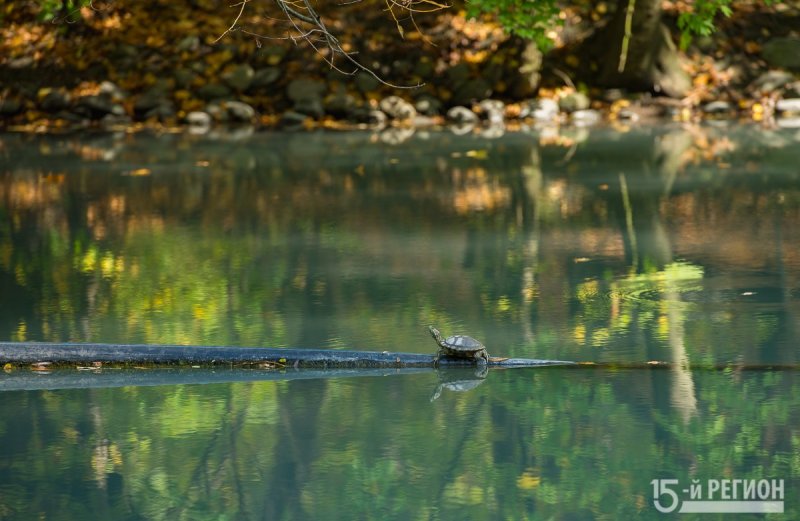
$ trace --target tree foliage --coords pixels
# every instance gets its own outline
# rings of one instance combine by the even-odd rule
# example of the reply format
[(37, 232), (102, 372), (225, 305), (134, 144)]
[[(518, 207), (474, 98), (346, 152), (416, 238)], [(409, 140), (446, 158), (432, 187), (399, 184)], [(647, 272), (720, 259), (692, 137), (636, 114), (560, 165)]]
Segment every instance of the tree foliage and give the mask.
[(546, 49), (552, 45), (552, 41), (547, 36), (547, 31), (557, 24), (562, 23), (558, 16), (561, 10), (556, 0), (474, 0), (468, 4), (468, 15), (475, 17), (483, 13), (493, 15), (501, 25), (509, 32), (518, 36), (536, 41), (540, 48)]

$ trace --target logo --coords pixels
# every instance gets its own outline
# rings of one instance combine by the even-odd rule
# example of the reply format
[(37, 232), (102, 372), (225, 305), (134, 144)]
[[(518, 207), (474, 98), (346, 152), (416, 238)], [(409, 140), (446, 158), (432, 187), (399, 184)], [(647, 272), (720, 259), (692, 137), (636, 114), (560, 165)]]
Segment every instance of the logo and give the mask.
[(658, 511), (664, 513), (676, 512), (681, 513), (784, 513), (784, 479), (710, 479), (704, 483), (697, 479), (693, 479), (688, 487), (682, 487), (678, 479), (653, 479), (650, 483), (653, 488), (653, 504)]

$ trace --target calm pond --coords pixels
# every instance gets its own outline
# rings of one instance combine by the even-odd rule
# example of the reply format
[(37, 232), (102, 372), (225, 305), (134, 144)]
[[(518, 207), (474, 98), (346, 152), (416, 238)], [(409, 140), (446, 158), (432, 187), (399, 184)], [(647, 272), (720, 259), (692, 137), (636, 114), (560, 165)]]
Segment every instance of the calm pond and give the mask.
[[(508, 134), (496, 140), (444, 132), (413, 135), (353, 133), (255, 134), (250, 136), (120, 135), (42, 136), (0, 135), (0, 340), (196, 344), (434, 352), (427, 325), (480, 338), (492, 355), (599, 362), (601, 367), (497, 370), (423, 371), (332, 377), (254, 369), (214, 383), (207, 372), (137, 385), (70, 387), (55, 383), (65, 370), (36, 375), (47, 389), (0, 391), (0, 520), (556, 519), (662, 519), (697, 500), (743, 499), (743, 486), (766, 480), (779, 495), (746, 497), (779, 503), (784, 512), (766, 518), (800, 519), (800, 135), (797, 130), (726, 127), (664, 127), (631, 131), (586, 129)], [(19, 366), (0, 374), (0, 384), (31, 371)], [(672, 369), (630, 368), (651, 361), (671, 362)], [(737, 480), (738, 496), (711, 489)], [(679, 518), (719, 519), (724, 515), (686, 514)], [(738, 514), (735, 519), (763, 518), (764, 514)]]

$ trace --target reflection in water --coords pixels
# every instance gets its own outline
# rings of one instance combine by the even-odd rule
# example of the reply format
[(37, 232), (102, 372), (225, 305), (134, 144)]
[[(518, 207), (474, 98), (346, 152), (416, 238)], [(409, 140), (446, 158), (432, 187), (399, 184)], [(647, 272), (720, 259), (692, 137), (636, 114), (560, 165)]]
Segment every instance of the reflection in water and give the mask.
[(476, 368), (450, 368), (442, 367), (437, 369), (437, 374), (439, 382), (429, 400), (432, 402), (438, 399), (444, 390), (456, 392), (468, 392), (473, 390), (484, 382), (489, 372), (488, 365), (481, 365)]
[(797, 380), (793, 372), (710, 372), (697, 369), (717, 364), (798, 363), (796, 345), (800, 312), (800, 192), (797, 138), (788, 132), (675, 128), (626, 133), (582, 130), (555, 135), (511, 134), (490, 142), (471, 135), (431, 134), (386, 142), (366, 134), (258, 134), (238, 141), (179, 136), (0, 136), (0, 336), (9, 340), (255, 345), (433, 352), (425, 323), (480, 338), (494, 356), (621, 362), (672, 361), (672, 371), (539, 370), (498, 372), (489, 378), (425, 374), (396, 377), (3, 393), (0, 440), (7, 456), (0, 464), (0, 518), (130, 519), (461, 518), (529, 518), (655, 517), (648, 485), (653, 478), (797, 478)]
[[(430, 374), (366, 378), (5, 393), (0, 408), (0, 439), (6, 455), (0, 464), (0, 505), (6, 519), (220, 519), (283, 519), (424, 518), (463, 519), (467, 508), (472, 519), (529, 518), (545, 519), (569, 514), (581, 517), (658, 518), (649, 491), (652, 478), (670, 475), (685, 481), (729, 476), (786, 478), (788, 492), (799, 477), (795, 460), (800, 391), (795, 372), (694, 372), (697, 396), (696, 412), (686, 424), (668, 396), (672, 377), (669, 371), (616, 371), (552, 368), (527, 371), (499, 371), (473, 392), (445, 392), (432, 404), (428, 393), (438, 379)], [(787, 502), (789, 518), (796, 516), (794, 502)]]
[(3, 161), (0, 195), (5, 224), (0, 231), (0, 286), (8, 297), (0, 307), (0, 329), (7, 339), (332, 347), (428, 352), (421, 324), (434, 322), (484, 339), (490, 352), (509, 356), (586, 360), (637, 361), (672, 358), (663, 324), (677, 319), (657, 303), (668, 293), (642, 285), (639, 302), (626, 302), (614, 292), (628, 277), (652, 277), (672, 263), (698, 267), (703, 275), (691, 293), (680, 287), (684, 343), (693, 362), (796, 361), (788, 346), (798, 311), (798, 253), (784, 245), (797, 243), (795, 147), (770, 135), (770, 155), (763, 154), (756, 134), (740, 131), (698, 137), (676, 129), (622, 135), (600, 131), (541, 148), (533, 136), (514, 134), (495, 141), (435, 134), (390, 146), (363, 134), (259, 134), (241, 142), (210, 141), (182, 136), (99, 136), (93, 139), (4, 136), (5, 150), (15, 150)]

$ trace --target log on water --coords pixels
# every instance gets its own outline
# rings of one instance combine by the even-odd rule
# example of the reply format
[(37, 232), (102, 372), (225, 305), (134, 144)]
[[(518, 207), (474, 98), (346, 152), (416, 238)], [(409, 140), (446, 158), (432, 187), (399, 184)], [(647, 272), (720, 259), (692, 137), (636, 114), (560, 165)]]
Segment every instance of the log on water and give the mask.
[[(15, 364), (90, 365), (96, 363), (134, 366), (139, 365), (230, 365), (271, 364), (275, 367), (308, 368), (384, 368), (434, 367), (434, 355), (413, 353), (315, 349), (274, 348), (214, 346), (195, 346), (140, 344), (0, 342), (0, 365)], [(530, 367), (574, 364), (566, 361), (492, 357), (488, 365), (502, 367)], [(440, 365), (475, 365), (471, 360), (440, 359)]]

